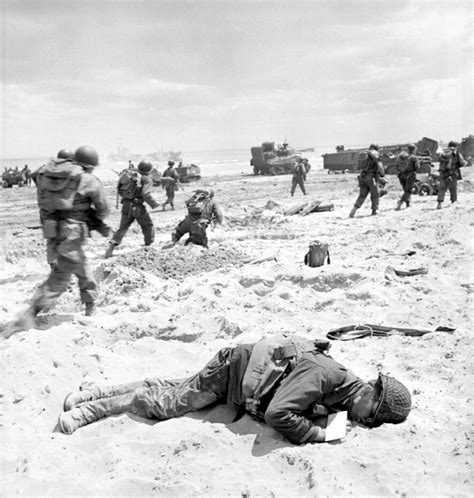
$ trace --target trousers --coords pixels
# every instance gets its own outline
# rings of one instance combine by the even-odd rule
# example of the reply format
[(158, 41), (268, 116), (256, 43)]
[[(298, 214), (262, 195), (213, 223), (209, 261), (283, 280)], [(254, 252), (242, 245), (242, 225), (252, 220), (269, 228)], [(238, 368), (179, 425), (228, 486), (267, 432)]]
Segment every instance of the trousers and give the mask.
[(122, 209), (120, 225), (118, 229), (114, 234), (111, 241), (116, 245), (119, 245), (128, 230), (135, 220), (137, 221), (143, 233), (145, 245), (150, 245), (154, 242), (155, 232), (153, 222), (143, 203), (135, 204), (131, 201), (125, 199), (122, 205)]
[(302, 178), (298, 178), (294, 177), (292, 178), (291, 195), (294, 195), (297, 185), (299, 185), (301, 190), (302, 191), (304, 195), (306, 195), (305, 184), (304, 186), (304, 181)]
[(401, 202), (406, 202), (408, 206), (410, 201), (412, 189), (415, 183), (416, 179), (416, 174), (415, 173), (411, 174), (400, 174), (398, 177), (403, 190), (403, 194), (401, 198)]
[(187, 233), (189, 233), (189, 237), (186, 241), (186, 245), (190, 243), (203, 246), (207, 248), (208, 246), (207, 228), (209, 224), (209, 220), (198, 215), (188, 214), (185, 219), (178, 224), (173, 234), (173, 239), (175, 242), (179, 240)]
[(374, 176), (370, 175), (362, 176), (362, 174), (359, 178), (359, 195), (354, 205), (358, 209), (362, 206), (365, 200), (370, 192), (372, 210), (374, 211), (378, 210), (379, 206), (379, 191), (377, 182)]
[(84, 391), (84, 401), (74, 408), (74, 417), (80, 427), (105, 417), (127, 412), (133, 413), (144, 418), (162, 420), (178, 417), (186, 413), (199, 410), (220, 401), (225, 403), (229, 380), (229, 366), (233, 348), (223, 348), (199, 372), (189, 378), (181, 379), (161, 379), (157, 378), (114, 386), (102, 387), (97, 387)]
[(438, 202), (443, 202), (447, 190), (449, 190), (451, 202), (457, 202), (457, 179), (453, 178), (440, 178), (440, 184), (437, 199)]

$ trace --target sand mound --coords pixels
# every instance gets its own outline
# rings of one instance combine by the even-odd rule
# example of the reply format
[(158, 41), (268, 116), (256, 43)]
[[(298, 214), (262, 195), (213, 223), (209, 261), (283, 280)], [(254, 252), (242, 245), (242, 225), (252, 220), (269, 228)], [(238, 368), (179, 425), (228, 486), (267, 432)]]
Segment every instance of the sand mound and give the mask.
[[(119, 256), (112, 264), (104, 263), (104, 273), (107, 277), (107, 267), (112, 270), (118, 266), (149, 273), (164, 279), (171, 278), (181, 280), (190, 275), (195, 275), (207, 272), (227, 266), (235, 266), (243, 262), (248, 256), (239, 249), (230, 244), (223, 246), (206, 249), (191, 244), (187, 246), (178, 245), (169, 250), (160, 251), (154, 248), (141, 249), (139, 251)], [(138, 285), (132, 277), (129, 284)]]

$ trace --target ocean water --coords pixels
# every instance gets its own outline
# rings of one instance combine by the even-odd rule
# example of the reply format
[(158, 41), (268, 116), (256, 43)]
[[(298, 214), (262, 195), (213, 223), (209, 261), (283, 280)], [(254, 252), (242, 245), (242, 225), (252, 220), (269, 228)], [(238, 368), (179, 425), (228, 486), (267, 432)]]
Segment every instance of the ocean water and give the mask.
[[(181, 157), (184, 164), (195, 164), (201, 167), (201, 176), (238, 175), (245, 175), (252, 174), (252, 168), (250, 164), (251, 152), (250, 154), (250, 147), (246, 149), (212, 150), (206, 151), (183, 151)], [(96, 170), (97, 176), (104, 180), (116, 179), (116, 174), (113, 170), (120, 170), (127, 166), (129, 160), (117, 161), (111, 161), (107, 155), (103, 155), (100, 160), (100, 166)], [(49, 157), (31, 157), (29, 158), (0, 159), (0, 165), (2, 172), (5, 167), (13, 167), (18, 166), (21, 170), (27, 163), (32, 171), (49, 161)], [(321, 169), (323, 161), (320, 155), (333, 150), (327, 149), (315, 149), (315, 152), (305, 153), (301, 154), (308, 159), (314, 169)], [(153, 164), (157, 167), (159, 171), (163, 171), (166, 167), (166, 161), (155, 161)]]

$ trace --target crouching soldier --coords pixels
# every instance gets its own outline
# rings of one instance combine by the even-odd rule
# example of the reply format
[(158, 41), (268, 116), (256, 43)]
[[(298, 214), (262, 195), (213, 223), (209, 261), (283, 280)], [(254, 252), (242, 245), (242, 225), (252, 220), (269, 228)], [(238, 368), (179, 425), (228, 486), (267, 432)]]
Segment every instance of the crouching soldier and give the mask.
[(264, 421), (295, 444), (325, 442), (325, 427), (328, 414), (340, 411), (347, 411), (350, 420), (371, 428), (387, 423), (397, 424), (405, 421), (411, 409), (411, 396), (406, 387), (394, 378), (381, 374), (375, 379), (366, 383), (327, 354), (328, 345), (318, 341), (312, 341), (296, 336), (277, 335), (264, 339), (254, 344), (245, 344), (221, 349), (202, 370), (185, 380), (149, 379), (129, 384), (106, 387), (88, 385), (85, 389), (70, 393), (64, 400), (64, 411), (59, 417), (59, 428), (68, 435), (79, 428), (107, 416), (130, 412), (142, 417), (162, 421), (205, 408), (215, 403), (226, 403), (237, 411), (236, 419), (246, 412)]
[(172, 243), (175, 244), (188, 232), (190, 237), (186, 240), (185, 245), (191, 243), (203, 246), (207, 248), (208, 246), (207, 228), (212, 223), (217, 223), (222, 224), (223, 220), (223, 215), (220, 208), (213, 198), (214, 194), (213, 190), (209, 190), (197, 189), (191, 198), (186, 201), (186, 205), (188, 213), (185, 219), (179, 223), (172, 235)]
[(120, 177), (117, 186), (117, 193), (121, 198), (122, 208), (120, 225), (117, 231), (115, 232), (105, 253), (105, 258), (111, 257), (116, 246), (120, 244), (126, 233), (136, 219), (143, 233), (145, 246), (151, 245), (154, 241), (155, 234), (153, 222), (145, 206), (145, 201), (153, 209), (157, 208), (159, 205), (152, 196), (152, 190), (153, 184), (150, 175), (153, 167), (151, 162), (143, 160), (138, 164), (138, 171), (134, 169), (125, 170)]

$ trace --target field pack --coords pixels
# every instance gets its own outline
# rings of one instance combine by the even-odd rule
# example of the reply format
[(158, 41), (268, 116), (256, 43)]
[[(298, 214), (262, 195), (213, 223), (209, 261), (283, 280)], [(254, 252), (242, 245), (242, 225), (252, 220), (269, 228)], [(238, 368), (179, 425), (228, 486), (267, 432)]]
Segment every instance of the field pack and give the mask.
[(327, 243), (315, 240), (317, 241), (312, 241), (309, 245), (309, 250), (304, 257), (304, 261), (305, 265), (312, 267), (318, 267), (324, 265), (327, 258), (327, 264), (330, 264), (329, 246)]
[(210, 197), (208, 192), (203, 190), (197, 190), (190, 199), (186, 201), (187, 208), (189, 213), (193, 215), (201, 215), (205, 213), (207, 206), (210, 201)]
[(71, 161), (60, 159), (61, 160), (53, 159), (41, 169), (38, 175), (37, 185), (38, 189), (38, 203), (41, 210), (48, 214), (58, 211), (68, 211), (73, 209), (75, 196), (78, 189), (81, 177), (84, 171), (82, 167)]
[(284, 334), (278, 334), (258, 341), (253, 348), (243, 379), (242, 388), (246, 411), (252, 414), (257, 415), (261, 398), (267, 394), (279, 382), (289, 365), (292, 370), (301, 356), (306, 352), (326, 352), (330, 346), (329, 341), (323, 340), (310, 340), (297, 336), (288, 337)]
[(118, 181), (117, 188), (119, 195), (124, 199), (131, 200), (135, 198), (140, 195), (141, 181), (141, 177), (139, 171), (130, 170), (126, 170), (121, 173)]

